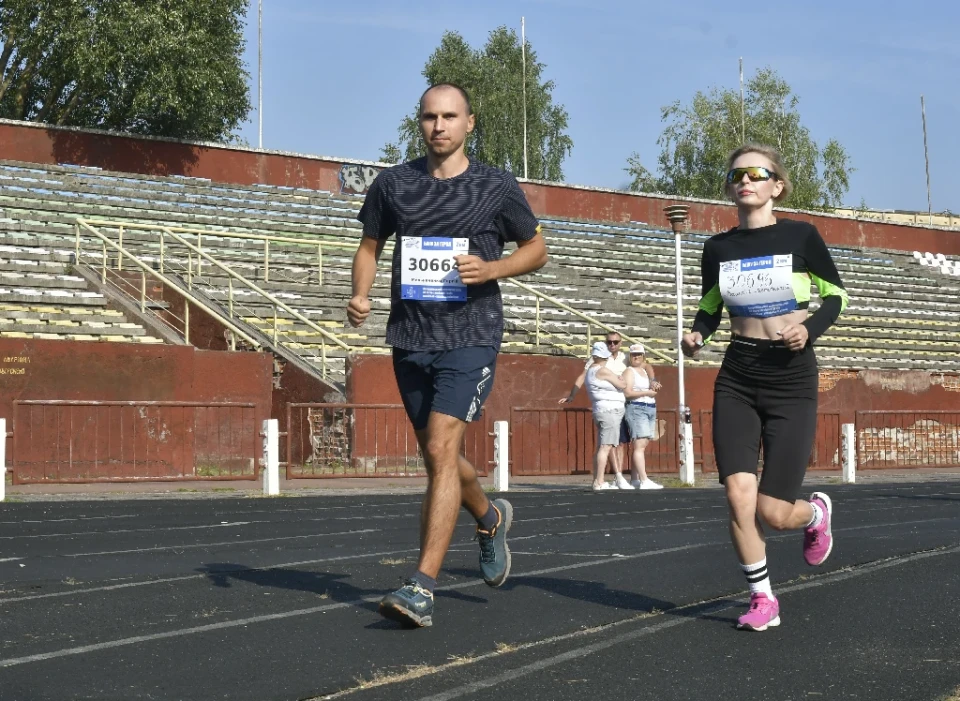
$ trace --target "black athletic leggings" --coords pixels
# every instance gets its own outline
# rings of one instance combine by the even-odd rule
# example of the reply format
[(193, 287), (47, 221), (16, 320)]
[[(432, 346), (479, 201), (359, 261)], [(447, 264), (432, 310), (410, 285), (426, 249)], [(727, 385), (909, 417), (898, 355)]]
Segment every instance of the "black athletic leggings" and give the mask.
[(713, 438), (720, 483), (730, 474), (743, 472), (756, 474), (761, 443), (763, 448), (764, 464), (759, 487), (760, 493), (792, 503), (798, 498), (813, 446), (817, 421), (818, 372), (814, 350), (809, 345), (799, 352), (789, 351), (781, 341), (748, 338), (734, 335), (727, 350), (715, 384), (713, 411)]

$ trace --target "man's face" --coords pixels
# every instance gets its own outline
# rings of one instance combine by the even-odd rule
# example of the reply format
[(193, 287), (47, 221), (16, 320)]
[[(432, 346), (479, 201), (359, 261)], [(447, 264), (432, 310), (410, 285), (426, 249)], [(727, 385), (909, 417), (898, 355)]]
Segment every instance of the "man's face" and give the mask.
[(605, 341), (607, 346), (611, 353), (611, 354), (616, 355), (620, 351), (621, 339), (619, 336), (608, 336)]
[(440, 87), (428, 91), (422, 99), (419, 123), (423, 140), (431, 154), (438, 156), (447, 156), (462, 148), (467, 134), (473, 131), (475, 121), (474, 116), (467, 114), (468, 108), (465, 100), (458, 90), (448, 87)]

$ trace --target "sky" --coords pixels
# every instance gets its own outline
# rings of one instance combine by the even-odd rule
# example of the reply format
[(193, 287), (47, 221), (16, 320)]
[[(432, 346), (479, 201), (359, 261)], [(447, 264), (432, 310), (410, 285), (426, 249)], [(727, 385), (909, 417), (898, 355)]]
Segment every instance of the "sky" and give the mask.
[[(654, 3), (637, 0), (487, 0), (483, 2), (380, 0), (350, 3), (325, 0), (263, 0), (263, 148), (376, 161), (385, 142), (394, 141), (401, 118), (412, 110), (426, 83), (420, 71), (446, 30), (459, 32), (475, 49), (483, 46), (490, 31), (503, 24), (520, 31), (521, 16), (525, 16), (527, 38), (545, 67), (545, 77), (555, 82), (554, 101), (566, 107), (574, 148), (562, 167), (568, 184), (622, 188), (630, 181), (624, 169), (629, 155), (636, 151), (650, 170), (656, 169), (661, 107), (674, 101), (688, 102), (697, 91), (718, 87), (739, 89), (739, 58), (743, 58), (745, 79), (764, 66), (774, 68), (800, 98), (801, 121), (820, 145), (834, 137), (846, 148), (855, 169), (844, 204), (879, 209), (928, 210), (920, 97), (925, 96), (933, 210), (960, 212), (960, 92), (956, 78), (960, 75), (960, 3), (950, 0), (877, 3), (864, 0), (730, 3), (690, 0), (680, 3)], [(257, 146), (257, 1), (252, 0), (248, 15), (246, 56), (254, 108), (238, 135), (252, 146)]]

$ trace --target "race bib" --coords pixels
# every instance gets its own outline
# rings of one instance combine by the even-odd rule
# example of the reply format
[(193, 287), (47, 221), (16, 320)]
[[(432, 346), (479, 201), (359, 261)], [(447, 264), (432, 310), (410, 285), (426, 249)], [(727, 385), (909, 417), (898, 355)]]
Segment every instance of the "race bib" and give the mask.
[(792, 254), (786, 254), (727, 261), (720, 264), (719, 282), (721, 295), (731, 315), (764, 318), (786, 314), (798, 308), (792, 284), (793, 267)]
[(433, 237), (404, 237), (401, 244), (401, 298), (407, 300), (449, 302), (465, 302), (467, 298), (467, 287), (461, 281), (455, 265), (455, 256), (468, 254), (469, 238)]

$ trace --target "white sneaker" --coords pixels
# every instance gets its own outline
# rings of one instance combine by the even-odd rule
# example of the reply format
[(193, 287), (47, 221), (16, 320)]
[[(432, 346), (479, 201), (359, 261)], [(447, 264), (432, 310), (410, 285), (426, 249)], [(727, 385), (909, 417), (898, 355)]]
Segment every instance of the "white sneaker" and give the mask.
[(604, 482), (600, 485), (594, 484), (592, 487), (593, 491), (600, 491), (617, 489), (616, 485), (610, 482)]
[(636, 488), (622, 476), (618, 476), (616, 479), (615, 484), (618, 489), (625, 490), (632, 490)]
[(656, 483), (649, 479), (641, 481), (638, 488), (642, 490), (652, 490), (663, 489), (663, 485)]

